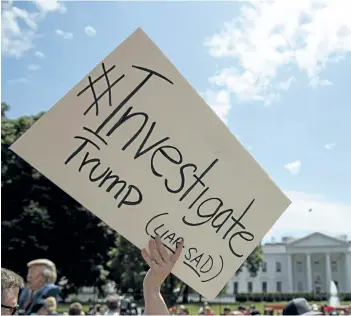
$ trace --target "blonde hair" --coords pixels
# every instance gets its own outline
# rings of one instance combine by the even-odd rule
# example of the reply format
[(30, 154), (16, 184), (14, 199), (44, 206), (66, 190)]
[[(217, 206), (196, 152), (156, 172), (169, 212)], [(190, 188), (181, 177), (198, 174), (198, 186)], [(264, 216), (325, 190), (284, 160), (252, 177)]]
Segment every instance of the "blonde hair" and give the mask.
[(55, 283), (57, 279), (57, 273), (55, 264), (51, 261), (47, 259), (37, 259), (27, 263), (27, 266), (28, 268), (32, 266), (38, 265), (42, 265), (46, 268), (43, 271), (43, 275), (47, 283)]
[(6, 295), (10, 290), (11, 289), (16, 288), (20, 289), (24, 287), (24, 279), (14, 272), (4, 268), (1, 268), (1, 293), (2, 297)]
[(56, 298), (54, 297), (48, 297), (47, 299), (46, 297), (45, 304), (46, 308), (48, 312), (56, 312), (57, 306)]

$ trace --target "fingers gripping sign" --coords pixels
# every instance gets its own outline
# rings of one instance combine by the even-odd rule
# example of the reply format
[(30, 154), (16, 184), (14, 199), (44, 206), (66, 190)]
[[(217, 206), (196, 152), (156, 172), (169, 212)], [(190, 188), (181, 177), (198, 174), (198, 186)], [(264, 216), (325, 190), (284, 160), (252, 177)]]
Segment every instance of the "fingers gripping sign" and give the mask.
[(170, 254), (166, 250), (159, 236), (157, 236), (155, 240), (151, 239), (148, 245), (149, 251), (142, 249), (142, 255), (145, 261), (146, 261), (150, 268), (145, 278), (144, 283), (146, 285), (153, 288), (160, 288), (166, 277), (170, 274), (182, 251), (183, 245), (183, 241), (179, 243), (175, 252)]

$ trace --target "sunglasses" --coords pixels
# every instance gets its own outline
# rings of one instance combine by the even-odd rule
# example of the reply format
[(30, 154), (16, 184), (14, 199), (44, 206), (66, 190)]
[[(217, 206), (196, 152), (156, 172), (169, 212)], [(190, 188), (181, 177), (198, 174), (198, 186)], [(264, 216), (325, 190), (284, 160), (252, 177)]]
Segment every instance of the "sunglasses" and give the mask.
[(14, 315), (16, 312), (18, 308), (18, 305), (17, 305), (14, 307), (2, 304), (1, 303), (1, 307), (4, 308), (11, 310), (11, 314), (9, 315)]

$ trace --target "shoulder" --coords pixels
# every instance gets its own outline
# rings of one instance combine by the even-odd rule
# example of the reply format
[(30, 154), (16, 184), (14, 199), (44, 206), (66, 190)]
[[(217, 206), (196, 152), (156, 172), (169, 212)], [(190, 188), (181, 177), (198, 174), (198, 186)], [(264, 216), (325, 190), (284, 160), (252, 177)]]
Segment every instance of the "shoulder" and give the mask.
[(60, 294), (60, 290), (58, 286), (54, 284), (48, 284), (47, 286), (46, 284), (43, 295), (46, 297), (50, 297), (51, 296), (55, 297), (59, 295)]

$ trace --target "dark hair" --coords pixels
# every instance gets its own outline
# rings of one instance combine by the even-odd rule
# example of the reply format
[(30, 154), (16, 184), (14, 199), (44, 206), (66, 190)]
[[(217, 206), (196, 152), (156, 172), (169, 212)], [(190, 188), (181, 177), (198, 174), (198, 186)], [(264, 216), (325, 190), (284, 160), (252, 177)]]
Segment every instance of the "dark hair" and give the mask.
[(109, 310), (116, 310), (118, 306), (118, 301), (117, 297), (111, 296), (107, 298), (107, 306)]
[(79, 303), (77, 302), (72, 304), (71, 303), (68, 314), (71, 315), (81, 315), (82, 307), (83, 306)]
[(96, 304), (95, 306), (95, 310), (96, 312), (100, 312), (101, 310), (101, 305), (100, 304)]
[(4, 268), (1, 268), (1, 291), (2, 295), (6, 294), (6, 292), (10, 289), (16, 288), (20, 289), (24, 287), (24, 283), (23, 278), (14, 272)]

